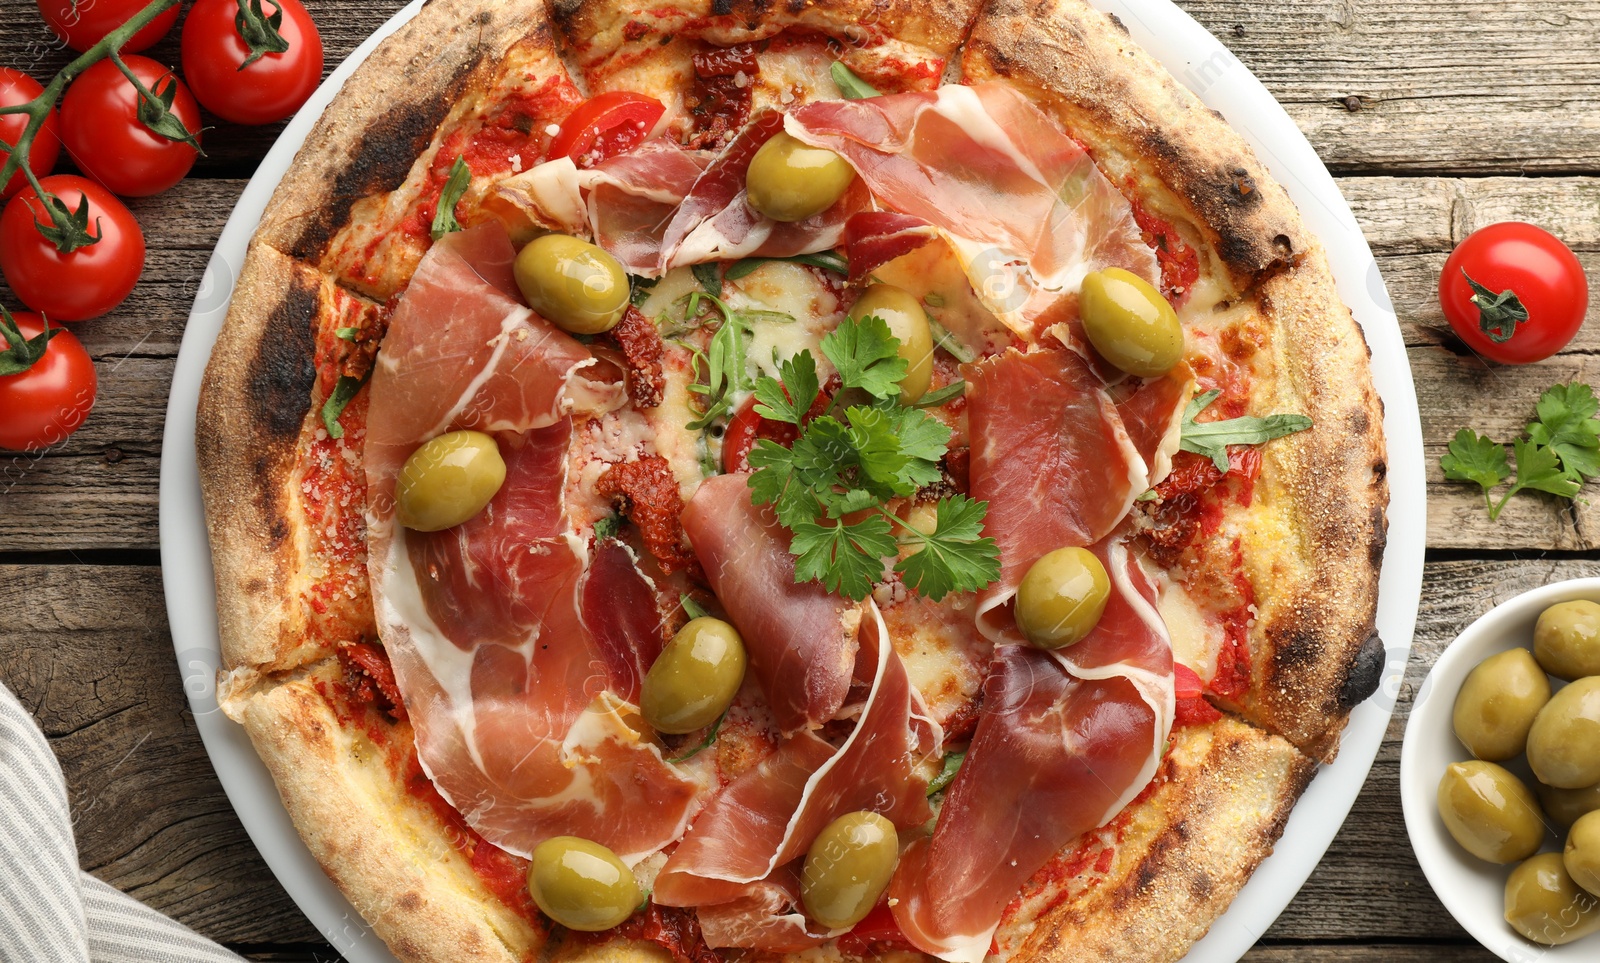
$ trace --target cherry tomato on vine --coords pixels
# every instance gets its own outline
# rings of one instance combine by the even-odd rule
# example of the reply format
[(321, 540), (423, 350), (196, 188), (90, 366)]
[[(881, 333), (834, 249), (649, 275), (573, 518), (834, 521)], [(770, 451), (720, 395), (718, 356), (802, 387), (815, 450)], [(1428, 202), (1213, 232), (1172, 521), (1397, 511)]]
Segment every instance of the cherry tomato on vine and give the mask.
[[(37, 0), (39, 12), (52, 31), (74, 50), (85, 52), (112, 31), (123, 25), (148, 4), (149, 0)], [(141, 51), (153, 45), (171, 29), (178, 19), (181, 7), (176, 3), (134, 34), (120, 50), (125, 54)]]
[(626, 151), (641, 142), (651, 131), (664, 113), (664, 107), (659, 101), (646, 95), (625, 91), (609, 91), (592, 97), (576, 108), (563, 123), (549, 147), (548, 157), (571, 157), (582, 164), (591, 164)]
[(1564, 243), (1539, 227), (1521, 222), (1501, 222), (1475, 231), (1460, 243), (1446, 261), (1439, 283), (1439, 298), (1446, 318), (1459, 337), (1477, 354), (1505, 364), (1526, 364), (1547, 358), (1569, 343), (1583, 322), (1588, 304), (1588, 282), (1578, 259)]
[(77, 337), (52, 322), (50, 338), (41, 340), (46, 325), (40, 315), (18, 311), (9, 326), (0, 314), (0, 372), (15, 372), (0, 374), (0, 410), (6, 413), (0, 420), (0, 449), (35, 450), (59, 443), (79, 428), (96, 402), (97, 376), (92, 361)]
[(98, 239), (65, 253), (39, 229), (52, 229), (53, 219), (36, 193), (30, 187), (10, 200), (0, 218), (0, 272), (13, 291), (27, 306), (47, 314), (52, 320), (81, 321), (107, 313), (123, 301), (135, 286), (144, 265), (145, 242), (137, 220), (128, 208), (101, 185), (77, 175), (56, 175), (40, 180), (44, 191), (58, 199), (77, 223), (74, 230)]
[[(58, 113), (52, 107), (44, 123), (36, 134), (28, 154), (28, 165), (38, 178), (48, 175), (58, 159), (60, 148)], [(11, 68), (0, 67), (0, 107), (17, 106), (31, 101), (43, 92), (43, 88), (27, 74)], [(0, 115), (0, 141), (14, 145), (27, 126), (28, 116), (19, 114)], [(26, 185), (26, 176), (20, 169), (0, 191), (0, 199), (8, 198)], [(0, 151), (0, 165), (6, 160), (6, 154)]]
[[(61, 102), (61, 138), (69, 154), (84, 172), (117, 194), (125, 196), (148, 196), (167, 190), (187, 175), (199, 154), (191, 144), (151, 129), (142, 119), (140, 93), (110, 60), (103, 60), (89, 67), (71, 84)], [(141, 83), (164, 101), (171, 99), (168, 111), (191, 137), (199, 141), (200, 109), (187, 87), (159, 62), (140, 56), (125, 56), (124, 61)], [(153, 123), (160, 112), (150, 115)], [(175, 126), (169, 133), (180, 134)]]
[[(320, 33), (300, 0), (260, 0), (251, 4), (243, 14), (237, 0), (196, 0), (182, 29), (182, 70), (204, 107), (225, 120), (243, 124), (266, 124), (287, 118), (302, 106), (320, 82), (324, 56)], [(275, 25), (271, 19), (282, 16)]]

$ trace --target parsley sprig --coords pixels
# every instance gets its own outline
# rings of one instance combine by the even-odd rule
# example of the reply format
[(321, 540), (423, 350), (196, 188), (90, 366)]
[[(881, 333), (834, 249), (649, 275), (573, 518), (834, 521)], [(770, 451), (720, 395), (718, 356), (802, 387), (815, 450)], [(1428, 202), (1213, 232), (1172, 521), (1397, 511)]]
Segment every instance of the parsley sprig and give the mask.
[(772, 504), (775, 515), (793, 534), (791, 550), (796, 556), (796, 582), (816, 580), (829, 590), (859, 601), (883, 577), (885, 560), (907, 546), (913, 552), (893, 566), (908, 586), (936, 601), (953, 591), (975, 591), (1000, 577), (996, 541), (981, 534), (987, 505), (956, 494), (935, 503), (936, 524), (931, 534), (920, 531), (885, 508), (893, 498), (910, 496), (943, 477), (937, 464), (947, 451), (951, 429), (919, 409), (905, 406), (897, 401), (907, 364), (898, 354), (898, 342), (880, 317), (846, 319), (820, 342), (821, 351), (837, 370), (841, 385), (836, 398), (859, 397), (864, 401), (806, 420), (820, 390), (815, 359), (808, 349), (779, 365), (780, 379), (761, 377), (755, 385), (756, 409), (764, 418), (797, 426), (801, 433), (788, 449), (768, 439), (759, 439), (747, 458), (754, 471), (750, 483), (754, 504)]
[[(1586, 479), (1600, 476), (1600, 404), (1589, 385), (1577, 382), (1554, 385), (1542, 394), (1536, 406), (1536, 418), (1526, 424), (1523, 436), (1512, 440), (1515, 472), (1508, 460), (1504, 446), (1468, 428), (1459, 429), (1439, 463), (1447, 479), (1478, 484), (1482, 489), (1491, 521), (1497, 520), (1510, 498), (1521, 491), (1535, 490), (1570, 499), (1576, 496)], [(1490, 492), (1510, 478), (1512, 486), (1496, 501)]]

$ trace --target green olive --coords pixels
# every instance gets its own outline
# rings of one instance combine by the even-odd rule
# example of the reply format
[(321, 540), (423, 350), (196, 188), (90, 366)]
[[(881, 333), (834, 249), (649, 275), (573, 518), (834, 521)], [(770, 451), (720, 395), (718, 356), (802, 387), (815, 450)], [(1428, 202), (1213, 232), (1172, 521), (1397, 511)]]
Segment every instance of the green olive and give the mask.
[(410, 529), (427, 532), (438, 531), (456, 526), (477, 515), (489, 503), (504, 482), (506, 469), (495, 439), (491, 436), (477, 431), (453, 431), (436, 437), (423, 444), (404, 463), (396, 483), (396, 508), (400, 523)]
[(865, 810), (842, 815), (824, 828), (810, 847), (803, 865), (801, 893), (804, 906), (811, 918), (832, 929), (848, 928), (859, 922), (871, 911), (889, 882), (898, 861), (898, 838), (894, 825), (882, 815)]
[(745, 647), (737, 630), (727, 622), (709, 616), (692, 620), (675, 634), (652, 665), (642, 683), (640, 707), (645, 720), (661, 733), (680, 734), (692, 732), (712, 724), (729, 706), (743, 681), (747, 662)]
[(1532, 793), (1517, 777), (1498, 765), (1480, 760), (1448, 765), (1438, 789), (1438, 806), (1445, 826), (1458, 843), (1476, 857), (1494, 863), (1506, 863), (1526, 858), (1539, 850), (1545, 835), (1542, 813)]
[(1457, 695), (1453, 712), (1454, 733), (1477, 758), (1493, 761), (1509, 760), (1524, 751), (1528, 732), (1537, 714), (1549, 700), (1551, 692), (1548, 678), (1527, 649), (1518, 647), (1487, 658), (1470, 672)]
[(1564, 868), (1561, 853), (1544, 853), (1527, 860), (1512, 871), (1507, 881), (1505, 892), (1505, 920), (1528, 940), (1545, 945), (1562, 945), (1600, 931), (1600, 900), (1578, 886)]
[(908, 363), (907, 373), (900, 379), (901, 397), (905, 403), (914, 403), (922, 398), (930, 386), (933, 372), (933, 341), (925, 310), (918, 299), (902, 288), (882, 283), (870, 285), (850, 310), (850, 316), (858, 321), (872, 315), (882, 319), (899, 342), (898, 355)]
[(1539, 782), (1537, 792), (1545, 813), (1563, 827), (1570, 827), (1589, 812), (1600, 811), (1600, 784), (1577, 789), (1558, 789)]
[(1085, 332), (1096, 350), (1109, 362), (1121, 370), (1139, 377), (1155, 377), (1166, 373), (1182, 358), (1184, 343), (1183, 331), (1172, 305), (1147, 281), (1119, 267), (1090, 273), (1084, 278), (1080, 294), (1080, 313)]
[(828, 149), (809, 146), (785, 132), (779, 132), (762, 145), (751, 160), (746, 177), (746, 189), (749, 205), (760, 213), (776, 221), (791, 222), (804, 220), (830, 208), (842, 197), (855, 178), (855, 170), (840, 155)]
[(608, 929), (621, 923), (639, 907), (643, 898), (632, 871), (608, 848), (594, 841), (574, 836), (558, 836), (546, 840), (535, 847), (528, 873), (528, 890), (536, 904), (556, 922), (570, 929), (593, 932)]
[(1537, 716), (1530, 730), (1527, 743), (1528, 763), (1540, 781), (1557, 788), (1578, 789), (1600, 783), (1600, 676), (1577, 680), (1556, 693)]
[(1572, 826), (1564, 848), (1563, 861), (1567, 872), (1578, 885), (1593, 895), (1600, 896), (1600, 812), (1590, 812)]
[(1111, 588), (1105, 568), (1096, 556), (1085, 548), (1069, 547), (1049, 552), (1031, 566), (1019, 585), (1015, 605), (1015, 616), (1018, 627), (1027, 640), (1036, 647), (1050, 649), (1072, 645), (1086, 637), (1102, 617)]
[(519, 288), (535, 312), (569, 333), (593, 335), (608, 331), (618, 323), (628, 307), (630, 293), (627, 275), (618, 261), (596, 245), (569, 235), (547, 234), (532, 241), (519, 252), (514, 263), (514, 276)]
[(1600, 675), (1600, 604), (1585, 599), (1552, 605), (1541, 613), (1535, 627), (1533, 653), (1546, 672), (1559, 678), (1569, 680)]

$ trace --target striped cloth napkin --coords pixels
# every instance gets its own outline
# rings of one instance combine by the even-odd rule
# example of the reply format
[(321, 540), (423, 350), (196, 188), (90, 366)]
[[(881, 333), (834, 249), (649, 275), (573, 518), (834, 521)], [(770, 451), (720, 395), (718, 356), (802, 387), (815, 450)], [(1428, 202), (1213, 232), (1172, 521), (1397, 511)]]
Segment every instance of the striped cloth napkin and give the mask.
[(0, 963), (244, 963), (242, 958), (79, 869), (63, 773), (42, 732), (6, 686), (0, 682)]

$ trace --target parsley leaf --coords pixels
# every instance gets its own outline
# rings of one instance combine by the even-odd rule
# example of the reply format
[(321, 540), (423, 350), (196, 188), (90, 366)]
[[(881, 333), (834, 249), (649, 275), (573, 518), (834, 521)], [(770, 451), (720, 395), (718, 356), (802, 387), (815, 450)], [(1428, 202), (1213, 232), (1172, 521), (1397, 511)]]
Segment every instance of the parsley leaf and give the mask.
[(723, 278), (716, 263), (702, 263), (692, 265), (691, 272), (704, 291), (713, 297), (720, 299), (723, 295)]
[(1480, 436), (1468, 428), (1461, 428), (1448, 446), (1448, 452), (1441, 458), (1440, 465), (1446, 478), (1450, 480), (1478, 483), (1483, 489), (1487, 500), (1489, 490), (1512, 476), (1504, 447), (1485, 436)]
[(1542, 394), (1536, 406), (1537, 420), (1527, 425), (1527, 435), (1534, 444), (1551, 448), (1559, 459), (1564, 470), (1588, 478), (1600, 476), (1600, 421), (1595, 417), (1600, 411), (1600, 402), (1586, 383), (1571, 383), (1552, 386)]
[(904, 524), (905, 541), (917, 550), (895, 565), (907, 585), (936, 602), (952, 591), (975, 591), (998, 579), (1000, 575), (998, 546), (993, 538), (980, 536), (988, 504), (955, 494), (936, 503), (936, 524), (932, 534), (924, 534)]
[(779, 364), (782, 383), (769, 378), (760, 378), (755, 387), (756, 413), (766, 419), (798, 426), (817, 398), (820, 388), (814, 358), (809, 351), (802, 351), (794, 357)]
[(463, 230), (455, 215), (456, 206), (470, 185), (472, 173), (462, 156), (458, 155), (452, 167), (438, 199), (435, 215), (431, 227), (431, 237), (436, 241), (449, 233)]
[(1557, 456), (1550, 448), (1540, 446), (1531, 441), (1519, 438), (1512, 442), (1516, 461), (1516, 477), (1511, 490), (1506, 497), (1521, 490), (1530, 489), (1542, 491), (1569, 499), (1577, 494), (1582, 484), (1581, 478), (1574, 477), (1563, 471)]
[[(1600, 476), (1600, 404), (1589, 385), (1577, 382), (1555, 385), (1543, 392), (1536, 406), (1536, 418), (1526, 424), (1523, 434), (1511, 442), (1516, 471), (1509, 465), (1504, 446), (1466, 427), (1458, 431), (1439, 463), (1447, 480), (1475, 483), (1482, 488), (1491, 521), (1497, 520), (1509, 500), (1519, 492), (1536, 489), (1568, 500), (1579, 494), (1585, 479)], [(1512, 484), (1497, 501), (1492, 497), (1491, 490), (1511, 478)]]
[(821, 350), (838, 371), (844, 389), (858, 388), (879, 399), (887, 399), (900, 394), (899, 382), (907, 373), (908, 363), (898, 355), (898, 341), (891, 333), (886, 322), (874, 314), (859, 320), (847, 317), (821, 341)]
[(621, 528), (622, 520), (620, 516), (614, 515), (609, 515), (596, 520), (593, 526), (593, 535), (596, 540), (612, 539), (616, 537)]
[(1311, 428), (1313, 423), (1309, 417), (1297, 414), (1274, 414), (1263, 418), (1250, 416), (1211, 422), (1196, 422), (1195, 417), (1220, 396), (1221, 391), (1211, 390), (1191, 400), (1182, 417), (1180, 449), (1210, 458), (1219, 472), (1227, 473), (1229, 466), (1227, 449), (1229, 445), (1255, 445)]
[(830, 519), (825, 524), (814, 521), (793, 526), (792, 552), (796, 553), (795, 574), (797, 582), (817, 580), (830, 592), (837, 592), (853, 599), (865, 598), (874, 583), (883, 576), (883, 558), (897, 552), (897, 542), (891, 533), (889, 521), (881, 515), (874, 515), (852, 525), (841, 519)]

